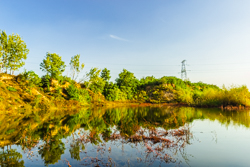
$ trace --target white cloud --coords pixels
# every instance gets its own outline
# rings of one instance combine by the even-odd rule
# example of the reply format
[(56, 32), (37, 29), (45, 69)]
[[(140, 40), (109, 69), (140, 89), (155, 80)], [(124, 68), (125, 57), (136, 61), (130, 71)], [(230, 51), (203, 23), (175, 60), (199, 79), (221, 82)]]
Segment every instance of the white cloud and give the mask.
[(128, 42), (128, 40), (124, 39), (114, 35), (109, 35), (110, 37), (111, 38), (122, 41), (124, 41)]

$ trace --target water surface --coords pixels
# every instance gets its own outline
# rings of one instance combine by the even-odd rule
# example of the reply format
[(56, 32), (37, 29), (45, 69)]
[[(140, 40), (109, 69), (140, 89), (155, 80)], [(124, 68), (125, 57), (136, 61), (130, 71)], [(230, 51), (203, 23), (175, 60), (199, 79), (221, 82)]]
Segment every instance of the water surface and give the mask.
[(250, 147), (249, 143), (250, 139), (250, 111), (223, 111), (219, 109), (201, 109), (186, 107), (168, 107), (147, 107), (117, 108), (111, 109), (99, 108), (65, 111), (49, 111), (14, 113), (5, 114), (0, 116), (0, 166), (107, 166), (250, 166), (250, 162), (248, 158)]

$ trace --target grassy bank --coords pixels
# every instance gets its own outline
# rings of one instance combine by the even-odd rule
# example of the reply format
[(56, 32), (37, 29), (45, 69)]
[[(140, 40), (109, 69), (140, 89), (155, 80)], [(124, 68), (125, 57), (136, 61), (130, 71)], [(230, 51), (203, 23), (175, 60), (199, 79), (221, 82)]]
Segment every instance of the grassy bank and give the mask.
[(246, 86), (226, 88), (220, 88), (214, 85), (210, 85), (199, 82), (200, 83), (193, 83), (173, 77), (163, 77), (159, 79), (151, 78), (144, 78), (137, 82), (137, 85), (133, 89), (134, 92), (127, 90), (132, 90), (131, 86), (124, 87), (126, 86), (119, 87), (118, 84), (110, 83), (107, 82), (101, 92), (97, 87), (87, 88), (85, 84), (80, 84), (68, 78), (61, 80), (50, 79), (50, 80), (41, 79), (37, 76), (33, 74), (33, 76), (24, 73), (17, 76), (6, 74), (0, 74), (0, 111), (10, 111), (16, 109), (33, 110), (60, 108), (78, 108), (86, 106), (114, 106), (159, 104), (184, 105), (202, 107), (224, 107), (228, 108), (229, 106), (238, 107), (245, 107), (250, 106), (250, 93)]
[(16, 109), (26, 111), (46, 110), (61, 109), (71, 109), (84, 107), (101, 106), (123, 106), (127, 105), (136, 104), (136, 101), (107, 101), (104, 96), (100, 93), (95, 93), (90, 90), (91, 89), (81, 88), (81, 85), (71, 81), (71, 83), (66, 81), (61, 82), (61, 83), (57, 80), (50, 80), (49, 83), (43, 84), (40, 83), (36, 84), (31, 80), (29, 80), (22, 75), (16, 76), (2, 73), (0, 76), (0, 114), (5, 113), (11, 112)]

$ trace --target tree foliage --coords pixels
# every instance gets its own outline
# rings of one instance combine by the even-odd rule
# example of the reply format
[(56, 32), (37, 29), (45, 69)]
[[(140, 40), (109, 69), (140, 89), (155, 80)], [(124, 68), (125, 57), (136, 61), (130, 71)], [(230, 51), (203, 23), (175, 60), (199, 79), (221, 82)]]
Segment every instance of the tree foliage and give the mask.
[(107, 83), (109, 82), (106, 82), (103, 92), (103, 94), (107, 100), (111, 101), (122, 100), (126, 100), (127, 98), (127, 94), (121, 91), (117, 85), (117, 84), (112, 83), (114, 82)]
[(89, 81), (87, 82), (85, 82), (86, 87), (93, 91), (93, 92), (98, 93), (96, 92), (101, 92), (102, 94), (105, 84), (105, 80), (104, 82), (103, 78), (100, 77), (100, 74), (101, 70), (97, 68), (93, 68), (89, 70), (91, 71), (85, 75), (89, 78)]
[(21, 78), (24, 80), (26, 80), (30, 83), (27, 83), (31, 86), (35, 86), (33, 85), (39, 86), (43, 85), (41, 83), (41, 78), (33, 71), (23, 71), (25, 72), (21, 74)]
[(80, 56), (78, 53), (77, 55), (76, 55), (72, 57), (71, 56), (70, 66), (72, 74), (72, 79), (75, 80), (77, 79), (78, 75), (80, 72), (84, 67), (84, 63), (83, 62), (80, 66), (80, 60), (79, 62)]
[(59, 75), (60, 77), (64, 71), (66, 66), (65, 63), (64, 63), (59, 55), (55, 53), (47, 53), (45, 59), (42, 60), (44, 61), (40, 64), (40, 68), (41, 70), (46, 72), (48, 76), (49, 74), (51, 78), (58, 79)]
[(7, 70), (9, 70), (10, 74), (14, 74), (14, 71), (18, 70), (21, 67), (25, 65), (24, 60), (27, 59), (27, 54), (29, 53), (29, 49), (28, 51), (26, 44), (18, 34), (12, 34), (8, 36), (5, 31), (2, 31), (0, 35), (0, 71), (1, 71), (5, 70), (7, 74)]
[(8, 39), (7, 35), (5, 31), (2, 31), (0, 35), (0, 50), (1, 48), (0, 56), (1, 60), (0, 61), (1, 69), (0, 69), (1, 71), (5, 69), (7, 73), (6, 63), (7, 65), (8, 55), (9, 55), (8, 52)]
[(131, 100), (134, 99), (134, 95), (135, 95), (138, 89), (137, 88), (139, 84), (138, 78), (137, 80), (133, 73), (130, 72), (125, 69), (123, 69), (123, 71), (119, 74), (119, 78), (116, 79), (117, 84), (121, 90), (122, 91), (126, 93), (127, 95), (127, 99)]
[(106, 68), (104, 68), (101, 73), (101, 79), (102, 77), (104, 81), (108, 82), (109, 81), (111, 77), (110, 74), (110, 70), (109, 70)]
[(90, 102), (90, 100), (91, 100), (87, 90), (85, 89), (78, 89), (75, 85), (71, 84), (67, 89), (66, 87), (67, 94), (68, 94), (70, 99), (73, 100), (75, 100), (81, 102), (82, 104)]

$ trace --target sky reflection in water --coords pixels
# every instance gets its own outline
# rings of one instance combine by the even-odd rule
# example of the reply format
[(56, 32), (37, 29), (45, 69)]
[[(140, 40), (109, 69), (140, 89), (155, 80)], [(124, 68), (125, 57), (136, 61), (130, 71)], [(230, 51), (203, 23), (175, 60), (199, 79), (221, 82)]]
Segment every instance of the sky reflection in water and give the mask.
[(0, 138), (2, 149), (1, 148), (0, 162), (1, 166), (69, 166), (108, 166), (218, 166), (250, 166), (250, 162), (248, 160), (250, 133), (249, 127), (250, 123), (249, 111), (222, 111), (218, 109), (199, 109), (182, 107), (178, 108), (174, 107), (145, 107), (143, 108), (121, 108), (107, 109), (103, 108), (89, 109), (84, 109), (80, 111), (58, 111), (50, 112), (42, 111), (38, 113), (24, 113), (20, 115), (11, 114), (1, 119), (1, 133)]

